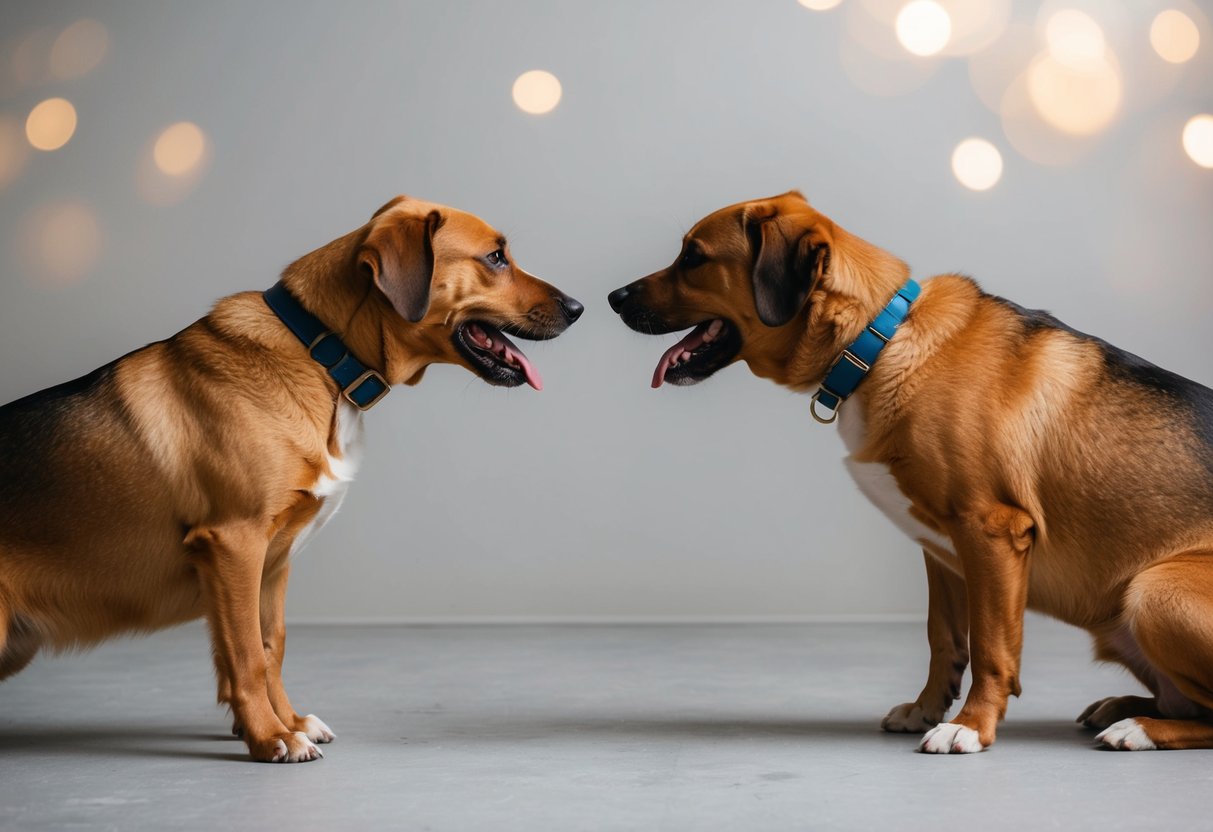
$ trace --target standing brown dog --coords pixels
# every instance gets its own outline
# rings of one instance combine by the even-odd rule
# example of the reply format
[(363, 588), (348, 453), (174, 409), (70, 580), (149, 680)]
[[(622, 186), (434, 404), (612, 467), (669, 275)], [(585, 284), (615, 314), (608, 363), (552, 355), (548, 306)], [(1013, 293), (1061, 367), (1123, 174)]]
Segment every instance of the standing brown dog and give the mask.
[[(502, 331), (534, 340), (556, 337), (581, 315), (581, 304), (515, 266), (503, 236), (474, 215), (398, 196), (362, 227), (297, 260), (285, 270), (276, 297), (294, 310), (293, 324), (317, 329), (307, 345), (270, 306), (271, 293), (246, 292), (221, 299), (207, 316), (167, 340), (146, 346), (82, 378), (0, 407), (0, 680), (21, 670), (43, 646), (58, 649), (89, 645), (123, 631), (151, 631), (205, 615), (211, 629), (221, 703), (229, 704), (254, 760), (292, 762), (312, 760), (334, 735), (320, 719), (297, 714), (283, 688), (281, 674), (285, 637), (283, 607), (291, 554), (334, 513), (358, 465), (363, 412), (395, 383), (416, 384), (430, 363), (461, 363), (495, 385), (542, 384), (534, 367)], [(349, 381), (334, 379), (353, 367)]]
[[(813, 403), (817, 416), (837, 398), (848, 467), (864, 493), (924, 549), (930, 594), (928, 626), (931, 660), (927, 683), (915, 702), (894, 707), (882, 724), (887, 731), (927, 732), (918, 748), (933, 753), (980, 751), (992, 744), (1009, 695), (1017, 694), (1025, 606), (1089, 630), (1098, 659), (1123, 663), (1154, 696), (1114, 697), (1095, 703), (1079, 717), (1107, 747), (1126, 749), (1213, 747), (1213, 391), (1065, 326), (1050, 316), (983, 293), (972, 280), (952, 274), (926, 281), (906, 317), (870, 365), (845, 352), (869, 327), (907, 284), (909, 269), (899, 259), (843, 230), (794, 193), (735, 205), (709, 215), (688, 233), (675, 264), (611, 293), (610, 303), (632, 329), (655, 334), (696, 327), (661, 358), (652, 383), (695, 384), (738, 359), (758, 375), (803, 392), (823, 384)], [(867, 372), (852, 396), (833, 396), (822, 380), (841, 362), (848, 373)], [(971, 655), (973, 681), (965, 705), (951, 722), (941, 723), (958, 692)]]

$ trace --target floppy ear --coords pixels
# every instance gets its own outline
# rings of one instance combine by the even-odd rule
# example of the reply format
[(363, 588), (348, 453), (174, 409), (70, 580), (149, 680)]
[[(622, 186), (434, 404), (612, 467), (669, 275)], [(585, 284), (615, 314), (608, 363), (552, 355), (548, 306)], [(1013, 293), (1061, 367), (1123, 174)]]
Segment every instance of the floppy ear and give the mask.
[(382, 220), (373, 226), (357, 255), (359, 266), (368, 269), (376, 286), (387, 298), (400, 316), (412, 323), (420, 321), (428, 310), (434, 262), (432, 240), (433, 235), (441, 225), (442, 219), (439, 211), (432, 211), (423, 218), (401, 217)]
[(812, 287), (821, 273), (825, 260), (825, 245), (815, 247), (807, 230), (795, 229), (795, 236), (789, 236), (775, 214), (762, 215), (746, 215), (743, 220), (754, 258), (752, 278), (756, 308), (760, 319), (765, 325), (773, 327), (781, 326), (792, 320), (803, 306)]

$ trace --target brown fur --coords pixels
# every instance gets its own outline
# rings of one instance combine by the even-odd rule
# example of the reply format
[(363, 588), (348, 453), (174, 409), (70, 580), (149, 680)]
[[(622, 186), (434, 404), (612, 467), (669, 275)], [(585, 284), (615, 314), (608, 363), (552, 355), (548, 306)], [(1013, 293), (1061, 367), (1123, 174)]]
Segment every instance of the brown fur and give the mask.
[[(928, 632), (932, 656), (927, 684), (916, 701), (893, 709), (885, 727), (923, 731), (941, 720), (956, 696), (970, 655), (974, 682), (955, 723), (977, 732), (982, 748), (992, 744), (1009, 695), (1018, 695), (1024, 609), (1035, 609), (1086, 629), (1094, 636), (1098, 658), (1126, 664), (1156, 696), (1095, 703), (1080, 719), (1098, 728), (1133, 715), (1158, 747), (1213, 747), (1213, 450), (1207, 428), (1213, 392), (981, 291), (968, 278), (948, 274), (927, 281), (909, 316), (841, 413), (860, 425), (851, 460), (886, 466), (919, 522), (951, 543), (951, 551), (924, 537), (930, 592)], [(898, 259), (845, 231), (793, 193), (724, 208), (696, 224), (683, 243), (706, 253), (706, 261), (690, 269), (676, 263), (612, 294), (612, 303), (632, 327), (649, 331), (673, 331), (720, 317), (732, 323), (742, 338), (738, 356), (754, 373), (798, 391), (819, 386), (830, 365), (908, 279), (909, 269)], [(758, 297), (771, 288), (756, 277), (772, 243), (777, 244), (786, 290), (805, 299), (787, 323), (763, 324)]]
[[(0, 680), (22, 669), (41, 647), (59, 649), (90, 645), (120, 632), (149, 631), (205, 616), (212, 632), (220, 701), (228, 704), (255, 760), (312, 760), (332, 734), (318, 719), (297, 714), (282, 687), (283, 611), (291, 548), (298, 533), (314, 519), (326, 498), (313, 492), (341, 451), (337, 434), (340, 390), (255, 291), (220, 300), (208, 315), (173, 337), (136, 351), (82, 379), (0, 408)], [(452, 328), (472, 318), (545, 338), (557, 335), (571, 322), (561, 308), (572, 300), (513, 265), (492, 270), (483, 258), (506, 244), (499, 233), (471, 214), (399, 196), (381, 209), (366, 225), (297, 260), (284, 271), (283, 281), (303, 305), (343, 339), (352, 354), (393, 383), (416, 384), (431, 363), (470, 364), (452, 344)]]

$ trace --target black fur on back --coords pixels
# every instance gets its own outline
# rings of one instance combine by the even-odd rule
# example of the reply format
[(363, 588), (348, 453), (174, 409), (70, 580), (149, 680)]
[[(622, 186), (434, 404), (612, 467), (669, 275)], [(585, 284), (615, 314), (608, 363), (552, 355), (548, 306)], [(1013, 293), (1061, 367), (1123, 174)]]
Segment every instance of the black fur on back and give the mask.
[(1103, 355), (1105, 368), (1110, 377), (1138, 387), (1150, 394), (1164, 399), (1190, 419), (1194, 432), (1204, 445), (1204, 461), (1213, 476), (1213, 390), (1203, 385), (1165, 369), (1094, 336), (1076, 330), (1060, 321), (1047, 311), (1027, 309), (1009, 300), (991, 294), (991, 298), (1015, 312), (1028, 330), (1049, 329), (1061, 330), (1097, 346)]

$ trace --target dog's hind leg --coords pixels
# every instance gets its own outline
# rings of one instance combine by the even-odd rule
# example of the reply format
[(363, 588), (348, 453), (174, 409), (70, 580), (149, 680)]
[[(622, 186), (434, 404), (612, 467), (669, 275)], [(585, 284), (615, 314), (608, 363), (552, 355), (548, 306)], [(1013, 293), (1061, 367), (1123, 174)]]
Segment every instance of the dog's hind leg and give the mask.
[(1213, 748), (1213, 550), (1187, 552), (1164, 560), (1143, 571), (1130, 583), (1125, 598), (1125, 622), (1143, 657), (1159, 675), (1154, 703), (1158, 714), (1129, 717), (1113, 723), (1096, 738), (1107, 747), (1126, 750)]
[(26, 619), (14, 613), (4, 599), (0, 597), (0, 681), (18, 673), (32, 661), (42, 645), (42, 637), (35, 627)]
[(1176, 693), (1174, 686), (1159, 673), (1142, 652), (1131, 632), (1128, 624), (1121, 622), (1113, 629), (1094, 633), (1095, 658), (1100, 661), (1115, 662), (1126, 668), (1154, 695), (1149, 697), (1130, 695), (1106, 697), (1092, 703), (1075, 720), (1087, 728), (1100, 731), (1119, 721), (1133, 717), (1146, 717), (1159, 718), (1163, 716), (1158, 705), (1158, 696), (1160, 692)]

